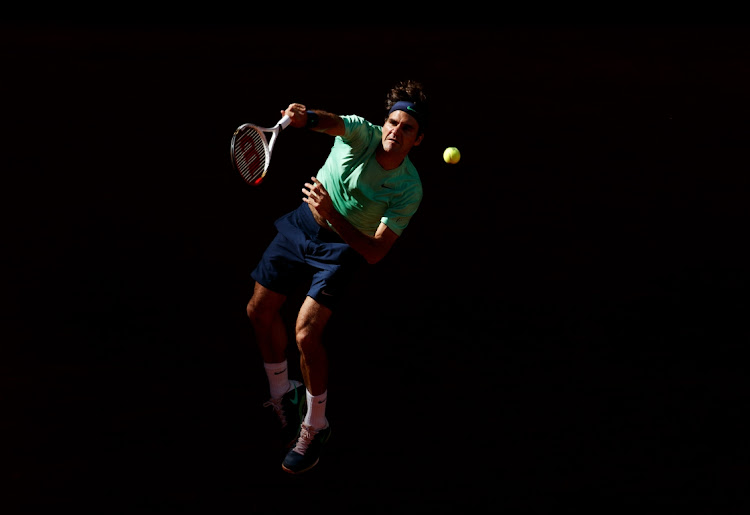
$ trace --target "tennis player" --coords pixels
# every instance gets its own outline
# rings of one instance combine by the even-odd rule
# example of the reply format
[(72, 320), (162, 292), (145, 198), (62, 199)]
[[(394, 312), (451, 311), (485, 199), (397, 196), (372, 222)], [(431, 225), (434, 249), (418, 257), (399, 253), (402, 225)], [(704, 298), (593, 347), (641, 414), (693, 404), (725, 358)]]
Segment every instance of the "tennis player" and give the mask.
[[(304, 184), (302, 202), (299, 207), (275, 220), (277, 233), (251, 274), (256, 286), (246, 309), (262, 356), (270, 388), (270, 399), (263, 406), (272, 409), (278, 418), (288, 451), (282, 465), (285, 471), (296, 474), (309, 470), (319, 462), (323, 446), (332, 434), (326, 415), (328, 388), (328, 357), (322, 342), (322, 334), (333, 313), (344, 300), (347, 285), (363, 263), (375, 264), (383, 259), (406, 228), (420, 205), (423, 195), (421, 180), (408, 155), (412, 148), (422, 143), (428, 116), (428, 101), (422, 86), (418, 81), (404, 81), (394, 86), (385, 98), (386, 116), (382, 126), (374, 124), (357, 115), (338, 115), (320, 110), (308, 110), (303, 104), (293, 103), (281, 112), (291, 118), (291, 126), (321, 132), (335, 137), (329, 155), (315, 177)], [(291, 292), (301, 285), (309, 288), (296, 318), (295, 337), (300, 354), (301, 381), (289, 379), (286, 351), (289, 340), (279, 310)]]

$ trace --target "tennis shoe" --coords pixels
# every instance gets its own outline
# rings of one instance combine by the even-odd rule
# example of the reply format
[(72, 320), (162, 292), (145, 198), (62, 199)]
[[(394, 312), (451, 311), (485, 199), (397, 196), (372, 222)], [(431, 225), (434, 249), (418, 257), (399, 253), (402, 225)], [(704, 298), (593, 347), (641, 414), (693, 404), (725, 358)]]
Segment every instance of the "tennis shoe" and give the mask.
[(307, 471), (314, 467), (318, 463), (322, 452), (322, 448), (327, 442), (331, 435), (331, 428), (329, 423), (324, 429), (316, 429), (303, 423), (301, 426), (300, 433), (295, 446), (288, 453), (282, 464), (282, 468), (287, 472), (293, 474), (299, 474)]
[(298, 381), (290, 380), (290, 389), (281, 398), (277, 399), (271, 398), (263, 404), (263, 408), (272, 408), (276, 415), (280, 423), (281, 436), (283, 444), (288, 448), (294, 445), (300, 432), (300, 425), (306, 413), (306, 390), (304, 384)]

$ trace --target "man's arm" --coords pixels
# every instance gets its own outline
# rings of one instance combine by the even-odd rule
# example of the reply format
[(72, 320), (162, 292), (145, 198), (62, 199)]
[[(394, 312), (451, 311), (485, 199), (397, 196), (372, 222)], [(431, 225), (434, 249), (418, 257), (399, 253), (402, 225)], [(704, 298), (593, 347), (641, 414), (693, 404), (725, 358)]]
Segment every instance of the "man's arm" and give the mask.
[[(315, 131), (325, 133), (334, 136), (342, 136), (346, 133), (344, 123), (340, 116), (335, 114), (320, 110), (313, 111), (317, 117), (317, 126), (310, 128)], [(287, 109), (282, 111), (282, 114), (290, 117), (291, 120), (290, 125), (297, 128), (306, 128), (309, 117), (307, 108), (303, 105), (298, 103), (291, 103)]]
[(314, 216), (319, 224), (325, 226), (328, 221), (339, 235), (347, 244), (364, 257), (369, 264), (375, 264), (386, 256), (399, 236), (384, 224), (380, 224), (374, 236), (370, 237), (357, 229), (342, 215), (335, 209), (328, 193), (316, 177), (311, 177), (312, 183), (306, 183), (302, 191), (305, 195), (302, 200), (309, 205)]
[(369, 264), (375, 264), (385, 257), (395, 242), (398, 238), (397, 234), (385, 224), (381, 223), (373, 237), (364, 234), (350, 224), (341, 214), (334, 210), (334, 214), (326, 219), (346, 243), (356, 251), (362, 255)]

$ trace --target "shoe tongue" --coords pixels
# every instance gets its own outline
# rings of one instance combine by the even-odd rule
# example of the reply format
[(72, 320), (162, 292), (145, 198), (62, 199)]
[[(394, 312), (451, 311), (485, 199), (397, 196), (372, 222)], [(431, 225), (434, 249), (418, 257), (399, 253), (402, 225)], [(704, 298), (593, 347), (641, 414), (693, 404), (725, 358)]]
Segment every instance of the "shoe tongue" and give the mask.
[(299, 454), (304, 455), (315, 434), (315, 430), (309, 426), (303, 425), (301, 428), (300, 435), (294, 450), (296, 452)]

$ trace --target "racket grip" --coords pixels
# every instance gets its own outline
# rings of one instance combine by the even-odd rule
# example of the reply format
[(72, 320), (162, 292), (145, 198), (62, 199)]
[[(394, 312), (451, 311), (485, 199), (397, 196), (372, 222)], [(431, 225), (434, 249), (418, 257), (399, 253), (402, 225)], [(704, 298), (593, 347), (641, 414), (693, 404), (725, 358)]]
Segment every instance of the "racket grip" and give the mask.
[(288, 115), (284, 115), (279, 121), (278, 124), (281, 128), (282, 130), (286, 128), (290, 123), (291, 119)]

